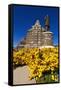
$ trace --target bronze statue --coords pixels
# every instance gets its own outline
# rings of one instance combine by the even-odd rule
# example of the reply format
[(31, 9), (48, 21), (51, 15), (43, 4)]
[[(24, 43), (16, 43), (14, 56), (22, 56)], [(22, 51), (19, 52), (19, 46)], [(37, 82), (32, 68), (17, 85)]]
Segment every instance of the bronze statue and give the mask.
[(50, 25), (48, 24), (50, 24), (49, 21), (49, 16), (47, 16), (49, 15), (45, 16), (45, 27), (46, 31), (50, 31), (49, 30)]

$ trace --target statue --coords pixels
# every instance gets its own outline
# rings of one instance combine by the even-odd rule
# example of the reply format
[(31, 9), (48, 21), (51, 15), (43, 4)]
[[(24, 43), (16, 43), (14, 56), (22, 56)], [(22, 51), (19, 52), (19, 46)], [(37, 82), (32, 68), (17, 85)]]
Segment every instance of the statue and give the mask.
[(49, 23), (49, 16), (47, 16), (49, 15), (45, 16), (45, 27), (46, 31), (49, 31), (49, 26), (50, 28)]

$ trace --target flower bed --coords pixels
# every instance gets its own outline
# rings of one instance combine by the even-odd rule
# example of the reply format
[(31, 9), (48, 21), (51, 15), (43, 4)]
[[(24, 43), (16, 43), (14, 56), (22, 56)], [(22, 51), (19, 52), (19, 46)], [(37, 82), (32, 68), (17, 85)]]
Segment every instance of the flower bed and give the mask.
[(58, 47), (54, 47), (56, 48), (44, 48), (40, 49), (36, 48), (25, 48), (19, 49), (19, 50), (15, 52), (14, 50), (13, 53), (13, 66), (17, 65), (21, 65), (19, 66), (24, 65), (28, 65), (29, 71), (29, 79), (31, 79), (35, 78), (37, 84), (38, 83), (45, 83), (54, 82), (58, 82), (59, 69), (58, 64), (59, 66), (58, 61), (59, 58), (58, 53)]

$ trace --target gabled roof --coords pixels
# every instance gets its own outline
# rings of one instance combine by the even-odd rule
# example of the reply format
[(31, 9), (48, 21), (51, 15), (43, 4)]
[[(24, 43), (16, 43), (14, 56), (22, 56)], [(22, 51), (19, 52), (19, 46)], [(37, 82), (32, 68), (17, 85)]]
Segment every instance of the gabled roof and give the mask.
[(38, 21), (37, 19), (34, 25), (33, 25), (31, 29), (28, 30), (29, 32), (33, 30), (33, 28), (37, 27), (37, 26), (41, 28), (42, 31), (45, 31), (45, 28), (43, 27), (41, 27), (39, 19)]

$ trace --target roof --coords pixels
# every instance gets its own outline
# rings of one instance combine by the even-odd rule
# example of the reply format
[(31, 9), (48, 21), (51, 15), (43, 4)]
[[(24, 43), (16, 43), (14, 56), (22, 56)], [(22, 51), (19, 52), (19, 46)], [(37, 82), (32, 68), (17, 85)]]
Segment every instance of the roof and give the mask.
[(41, 27), (39, 19), (38, 21), (37, 19), (34, 25), (33, 25), (31, 29), (28, 30), (29, 32), (32, 31), (35, 26), (37, 26), (43, 29), (41, 30), (44, 31), (45, 31), (45, 28), (43, 27)]

